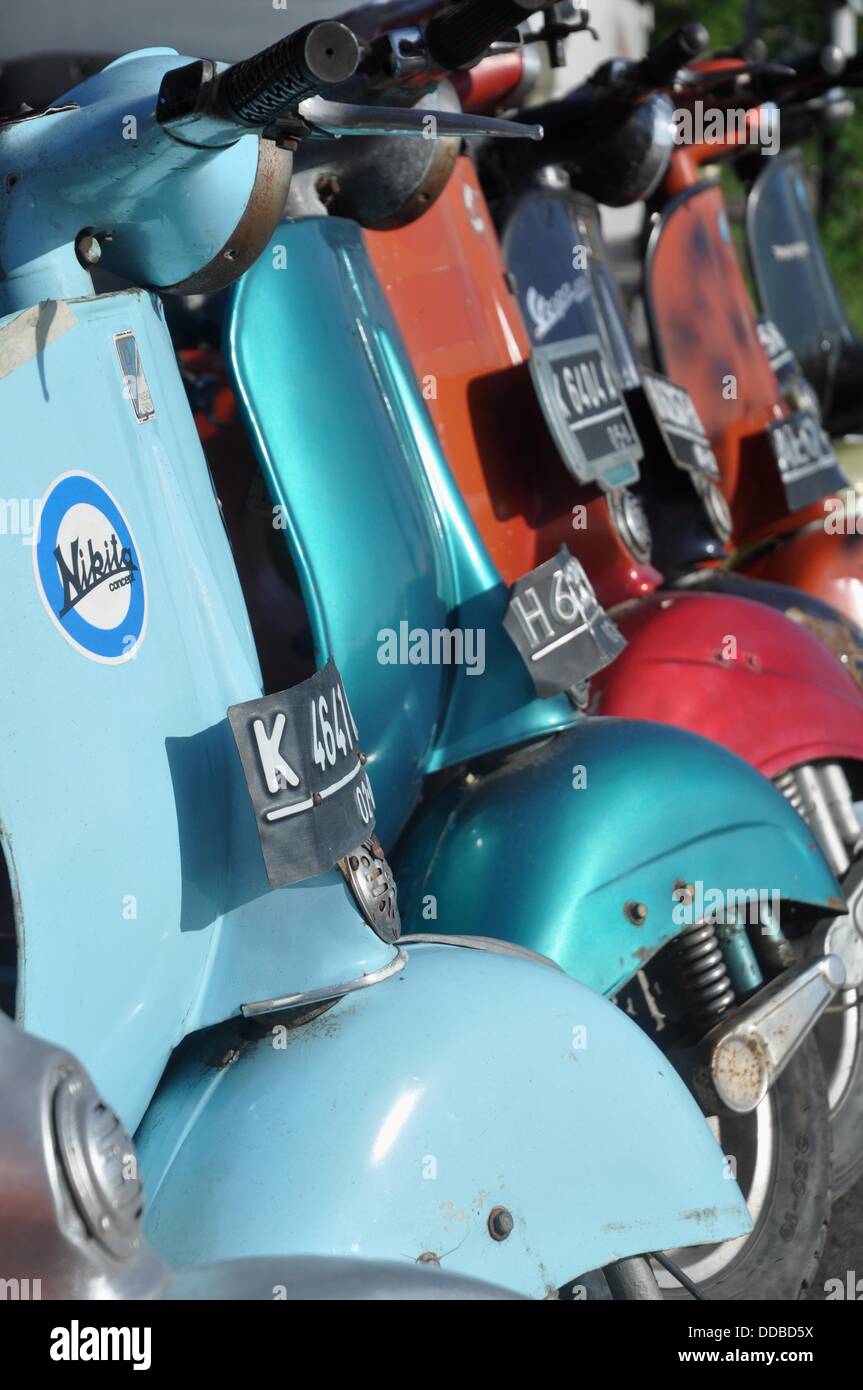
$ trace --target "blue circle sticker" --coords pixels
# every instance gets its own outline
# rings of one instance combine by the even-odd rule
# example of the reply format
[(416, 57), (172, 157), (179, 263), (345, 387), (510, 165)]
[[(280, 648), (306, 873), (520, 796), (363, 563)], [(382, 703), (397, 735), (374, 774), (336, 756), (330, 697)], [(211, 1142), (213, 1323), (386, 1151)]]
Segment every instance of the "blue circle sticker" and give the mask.
[(128, 523), (117, 502), (93, 476), (71, 472), (55, 479), (41, 501), (38, 522), (38, 539), (34, 547), (34, 570), (40, 597), (56, 627), (73, 647), (93, 661), (117, 665), (133, 657), (144, 638), (147, 619), (146, 585), (139, 552)]

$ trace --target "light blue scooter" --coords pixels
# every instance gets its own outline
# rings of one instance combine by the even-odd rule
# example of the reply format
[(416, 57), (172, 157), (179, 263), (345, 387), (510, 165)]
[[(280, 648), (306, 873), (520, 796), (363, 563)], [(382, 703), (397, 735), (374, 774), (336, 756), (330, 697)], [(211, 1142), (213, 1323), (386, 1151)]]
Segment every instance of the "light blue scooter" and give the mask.
[[(230, 282), (269, 241), (291, 179), (290, 116), (278, 143), (259, 132), (353, 62), (349, 30), (323, 24), (227, 70), (156, 48), (121, 59), (50, 107), (0, 125), (0, 409), (5, 487), (33, 523), (0, 543), (6, 648), (5, 729), (0, 762), (8, 967), (20, 1024), (78, 1055), (127, 1128), (137, 1129), (154, 1245), (176, 1266), (269, 1253), (419, 1260), (539, 1298), (587, 1270), (656, 1250), (742, 1235), (750, 1223), (740, 1192), (693, 1099), (654, 1046), (622, 1012), (531, 953), (493, 941), (397, 944), (347, 865), (270, 892), (249, 793), (225, 710), (257, 732), (262, 760), (276, 733), (256, 711), (262, 685), (244, 601), (155, 290), (209, 289)], [(136, 1238), (104, 1110), (59, 1067), (48, 1074), (39, 1114), (85, 1163), (72, 1220), (78, 1240), (109, 1252)], [(90, 271), (101, 263), (135, 288), (94, 295)], [(23, 1240), (17, 1278), (40, 1277), (40, 1243)], [(279, 846), (289, 858), (304, 835), (296, 816)], [(304, 691), (282, 697), (296, 713)]]

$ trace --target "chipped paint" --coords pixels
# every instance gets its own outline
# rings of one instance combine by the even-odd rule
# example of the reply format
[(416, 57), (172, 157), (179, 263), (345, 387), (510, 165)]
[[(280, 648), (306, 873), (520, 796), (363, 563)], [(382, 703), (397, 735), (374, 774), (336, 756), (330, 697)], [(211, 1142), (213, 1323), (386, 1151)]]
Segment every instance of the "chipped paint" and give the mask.
[(0, 329), (0, 381), (43, 352), (53, 343), (77, 326), (78, 319), (68, 304), (63, 301), (46, 301), (25, 310)]

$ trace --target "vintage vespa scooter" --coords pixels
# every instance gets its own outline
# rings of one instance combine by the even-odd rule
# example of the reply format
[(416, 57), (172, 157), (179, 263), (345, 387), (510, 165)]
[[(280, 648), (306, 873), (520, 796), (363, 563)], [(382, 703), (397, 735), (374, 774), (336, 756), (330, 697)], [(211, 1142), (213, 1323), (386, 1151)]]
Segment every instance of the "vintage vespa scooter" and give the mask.
[[(157, 48), (121, 59), (50, 107), (0, 125), (3, 199), (0, 221), (0, 385), (6, 488), (38, 502), (31, 546), (7, 536), (0, 547), (7, 637), (7, 735), (2, 744), (4, 928), (20, 1023), (78, 1055), (126, 1128), (137, 1129), (154, 1245), (178, 1265), (251, 1255), (312, 1253), (445, 1263), (454, 1273), (490, 1277), (512, 1291), (541, 1297), (577, 1273), (644, 1252), (744, 1234), (750, 1219), (694, 1101), (646, 1036), (618, 1011), (536, 957), (488, 943), (398, 945), (395, 901), (372, 830), (370, 791), (343, 685), (330, 665), (301, 688), (262, 700), (260, 674), (240, 587), (155, 291), (222, 286), (246, 267), (269, 238), (291, 180), (292, 149), (262, 134), (299, 102), (353, 70), (357, 45), (343, 25), (312, 27), (228, 70)], [(80, 1243), (120, 1259), (137, 1240), (138, 1208), (114, 1168), (121, 1142), (110, 1112), (60, 1064), (43, 1075), (39, 1114), (77, 1196), (62, 1212)], [(133, 288), (94, 295), (90, 268), (100, 260)], [(821, 901), (835, 891), (825, 867), (809, 865), (809, 893)], [(41, 1237), (20, 1269), (2, 1272), (21, 1279), (44, 1274)], [(341, 115), (318, 103), (318, 120)]]
[[(697, 884), (764, 878), (766, 840), (778, 856), (768, 873), (804, 911), (823, 914), (805, 884), (817, 865), (802, 825), (767, 783), (709, 745), (666, 729), (580, 721), (546, 667), (542, 704), (505, 631), (510, 598), (454, 485), (355, 222), (327, 215), (320, 195), (368, 192), (375, 207), (393, 217), (406, 190), (419, 208), (440, 176), (440, 152), (419, 141), (397, 165), (366, 144), (356, 155), (369, 180), (355, 176), (350, 150), (305, 154), (283, 226), (230, 298), (225, 339), (230, 375), (254, 444), (255, 461), (233, 452), (234, 486), (222, 487), (220, 460), (211, 454), (228, 527), (246, 566), (246, 592), (274, 686), (289, 639), (298, 589), (309, 617), (318, 665), (334, 654), (351, 673), (352, 698), (364, 725), (372, 724), (368, 768), (389, 842), (401, 836), (398, 857), (410, 925), (435, 939), (459, 929), (529, 942), (610, 994), (619, 993), (667, 942), (680, 935), (682, 973), (681, 1010), (700, 1036), (754, 990), (751, 1019), (797, 976), (783, 977), (761, 992), (784, 950), (772, 925), (763, 937), (780, 946), (771, 966), (758, 964), (744, 932), (728, 933), (728, 959), (739, 949), (752, 973), (736, 993), (715, 935), (696, 907), (684, 933)], [(814, 1184), (794, 1197), (780, 1179), (764, 1190), (756, 1244), (716, 1281), (732, 1297), (758, 1269), (777, 1294), (794, 1294), (818, 1247), (823, 1210)], [(583, 652), (576, 639), (614, 640), (578, 570), (557, 560), (530, 581), (553, 628), (549, 647)], [(464, 661), (432, 657), (429, 642), (483, 634), (485, 679)], [(815, 1053), (799, 1050), (800, 1071), (779, 1077), (778, 1094), (811, 1099), (821, 1087)], [(784, 1202), (794, 1201), (799, 1242), (793, 1261), (775, 1259)], [(773, 1098), (761, 1113), (762, 1132), (791, 1123), (796, 1101)], [(420, 28), (410, 34), (411, 73), (429, 79)], [(383, 44), (369, 58), (382, 91), (394, 53)], [(371, 540), (356, 529), (366, 507), (371, 507)], [(648, 821), (639, 806), (646, 785), (655, 799)], [(565, 665), (565, 685), (577, 685), (586, 671)], [(593, 797), (576, 796), (587, 769)], [(798, 844), (806, 852), (789, 862), (787, 852)], [(248, 468), (245, 488), (236, 488), (237, 473)]]
[(863, 428), (863, 392), (861, 388), (863, 345), (852, 327), (829, 265), (809, 197), (800, 152), (789, 147), (790, 140), (801, 141), (845, 121), (853, 108), (849, 94), (860, 85), (863, 60), (858, 55), (834, 74), (835, 87), (821, 96), (790, 106), (782, 104), (783, 151), (771, 159), (754, 152), (739, 159), (735, 167), (746, 189), (745, 228), (749, 262), (766, 326), (766, 342), (774, 347), (770, 360), (784, 389), (797, 370), (815, 391), (825, 428), (833, 435), (859, 434)]
[[(716, 580), (720, 592), (651, 593), (661, 578), (650, 566), (649, 534), (623, 481), (637, 479), (640, 450), (628, 404), (648, 445), (644, 483), (656, 476), (648, 520), (659, 520), (673, 498), (673, 519), (705, 549), (686, 553), (687, 566), (721, 556), (722, 499), (700, 455), (711, 456), (707, 439), (681, 441), (672, 416), (649, 431), (639, 369), (604, 255), (595, 203), (573, 194), (562, 171), (540, 166), (540, 180), (524, 190), (525, 159), (491, 154), (507, 263), (495, 238), (493, 219), (469, 160), (463, 159), (431, 211), (398, 231), (367, 232), (366, 240), (407, 344), (418, 380), (436, 383), (428, 403), (473, 516), (502, 567), (547, 561), (569, 533), (605, 601), (631, 601), (613, 614), (629, 646), (593, 680), (595, 712), (665, 721), (713, 737), (771, 776), (808, 821), (859, 909), (861, 828), (853, 803), (863, 788), (863, 713), (855, 680), (816, 637), (832, 642), (843, 626), (826, 605), (737, 576)], [(860, 932), (853, 928), (848, 940), (854, 988), (818, 1028), (833, 1115), (837, 1184), (844, 1189), (856, 1179), (861, 1161), (861, 1089)], [(669, 126), (659, 98), (629, 122), (619, 120), (607, 146), (586, 139), (592, 180), (599, 193), (622, 200), (661, 175), (669, 144), (659, 139)], [(682, 61), (679, 49), (651, 54), (642, 76), (653, 83)], [(604, 388), (569, 396), (558, 374), (577, 371)], [(587, 104), (583, 93), (567, 106), (565, 134), (570, 147), (579, 134), (571, 112)], [(810, 633), (755, 598), (799, 609)], [(520, 167), (521, 183), (501, 197), (502, 174), (511, 162)], [(481, 76), (485, 102), (493, 88), (488, 70)], [(563, 469), (551, 439), (558, 440), (570, 471)], [(539, 413), (536, 394), (544, 403), (551, 433)], [(675, 534), (671, 525), (657, 529), (664, 540)], [(652, 375), (658, 393), (670, 386)], [(525, 311), (523, 320), (505, 280)]]
[[(734, 522), (735, 569), (771, 582), (789, 585), (824, 599), (859, 627), (863, 626), (863, 545), (857, 533), (857, 504), (823, 427), (811, 407), (790, 411), (763, 340), (733, 241), (722, 191), (716, 179), (703, 176), (704, 167), (724, 156), (738, 154), (771, 117), (756, 82), (748, 100), (727, 85), (730, 80), (707, 68), (699, 95), (720, 107), (735, 103), (748, 117), (722, 140), (680, 145), (674, 151), (660, 190), (651, 203), (652, 225), (646, 259), (644, 287), (655, 357), (660, 368), (688, 389), (709, 434)], [(803, 94), (835, 81), (835, 74), (813, 75), (810, 64), (801, 64)], [(798, 98), (793, 80), (778, 83), (777, 98)]]

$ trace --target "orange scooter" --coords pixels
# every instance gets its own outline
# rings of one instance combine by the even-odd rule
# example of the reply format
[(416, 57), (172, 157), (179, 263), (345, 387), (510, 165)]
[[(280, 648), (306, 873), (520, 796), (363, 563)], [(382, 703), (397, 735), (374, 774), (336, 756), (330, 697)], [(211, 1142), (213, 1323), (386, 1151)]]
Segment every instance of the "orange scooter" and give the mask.
[[(859, 626), (863, 625), (863, 538), (857, 532), (857, 504), (827, 437), (812, 409), (789, 409), (765, 344), (765, 330), (757, 320), (732, 234), (721, 186), (705, 168), (724, 156), (737, 155), (763, 133), (766, 108), (752, 103), (746, 117), (720, 139), (717, 124), (710, 140), (676, 147), (658, 194), (650, 204), (651, 223), (644, 278), (645, 298), (656, 360), (659, 368), (687, 388), (705, 425), (720, 468), (722, 487), (733, 515), (734, 567), (760, 579), (790, 585), (824, 599)], [(720, 110), (755, 102), (760, 95), (757, 83), (745, 101), (733, 84), (733, 65), (705, 65), (700, 96)], [(805, 95), (819, 87), (814, 59), (799, 64)], [(820, 73), (821, 88), (838, 79), (835, 70)], [(794, 95), (796, 83), (789, 81), (778, 95)]]

